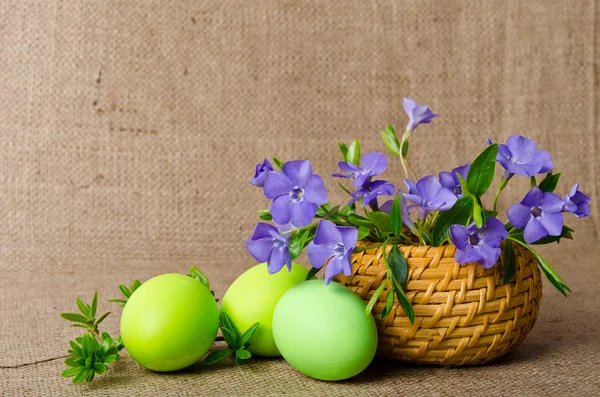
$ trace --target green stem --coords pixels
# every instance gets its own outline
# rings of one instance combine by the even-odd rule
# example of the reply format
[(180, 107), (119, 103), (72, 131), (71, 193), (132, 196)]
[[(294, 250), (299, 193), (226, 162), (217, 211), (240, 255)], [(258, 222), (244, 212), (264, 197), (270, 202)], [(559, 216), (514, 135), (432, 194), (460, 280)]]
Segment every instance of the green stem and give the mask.
[(290, 230), (279, 233), (282, 234), (286, 234), (294, 232), (299, 232), (317, 227), (317, 226), (318, 225), (313, 223), (301, 228), (295, 229)]
[[(405, 131), (402, 137), (400, 145), (400, 151), (399, 155), (400, 159), (406, 178), (410, 178), (411, 176), (416, 182), (416, 175), (410, 165), (407, 158), (404, 154), (403, 151), (404, 144), (407, 142), (410, 137), (411, 133), (407, 131)], [(410, 170), (410, 174), (409, 176), (409, 172)]]
[(510, 176), (507, 180), (503, 178), (500, 184), (496, 193), (493, 205), (493, 211), (496, 215), (497, 213), (497, 204), (500, 194), (506, 186), (509, 180), (510, 180)]

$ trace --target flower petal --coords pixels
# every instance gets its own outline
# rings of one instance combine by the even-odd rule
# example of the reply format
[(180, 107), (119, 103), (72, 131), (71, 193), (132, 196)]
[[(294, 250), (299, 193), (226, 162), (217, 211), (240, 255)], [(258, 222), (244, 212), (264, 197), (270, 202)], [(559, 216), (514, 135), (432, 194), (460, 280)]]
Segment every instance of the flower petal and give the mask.
[(500, 241), (507, 238), (508, 234), (502, 222), (496, 218), (488, 218), (484, 226), (484, 230), (480, 237), (480, 241), (487, 245), (495, 248), (499, 247)]
[(478, 251), (474, 249), (472, 245), (468, 244), (462, 249), (457, 249), (455, 253), (455, 261), (460, 264), (468, 263), (472, 262), (476, 262), (482, 259), (481, 255)]
[(446, 171), (443, 171), (439, 173), (439, 180), (442, 186), (450, 190), (454, 190), (456, 187), (455, 179), (451, 173)]
[(463, 249), (469, 242), (470, 231), (463, 225), (455, 224), (450, 227), (450, 234), (453, 242), (458, 249)]
[(539, 173), (546, 173), (554, 169), (553, 164), (550, 154), (546, 151), (541, 151), (534, 155), (532, 162), (534, 162), (540, 165), (541, 167), (539, 171)]
[(318, 245), (328, 244), (330, 245), (343, 244), (341, 233), (333, 222), (324, 219), (320, 220), (316, 230), (315, 235), (313, 242)]
[(419, 192), (417, 186), (415, 182), (409, 179), (405, 179), (404, 181), (408, 191), (407, 194), (419, 194)]
[(512, 154), (513, 159), (520, 163), (529, 162), (538, 151), (537, 144), (532, 140), (517, 134), (509, 137), (507, 141), (507, 146)]
[(357, 189), (363, 188), (368, 183), (370, 176), (366, 172), (355, 177), (353, 181), (352, 182), (354, 187)]
[(293, 202), (291, 206), (291, 223), (295, 226), (299, 228), (309, 225), (315, 217), (317, 207), (315, 204), (304, 201), (299, 201), (297, 202)]
[(535, 217), (531, 217), (525, 226), (524, 231), (524, 238), (527, 243), (532, 243), (548, 235), (548, 232), (539, 219)]
[(544, 227), (547, 231), (549, 235), (553, 236), (557, 236), (561, 235), (562, 231), (563, 223), (564, 218), (562, 213), (552, 213), (542, 212), (541, 217), (540, 215), (539, 220)]
[(562, 198), (555, 194), (550, 192), (544, 192), (541, 207), (545, 213), (560, 213), (565, 205), (565, 201)]
[(333, 250), (336, 245), (328, 244), (323, 244), (317, 245), (313, 241), (308, 244), (307, 249), (309, 261), (313, 268), (321, 268), (330, 257), (334, 256)]
[(510, 172), (514, 174), (530, 177), (540, 172), (541, 165), (533, 162), (529, 162), (527, 163), (511, 163), (505, 168)]
[(287, 162), (282, 166), (282, 170), (284, 174), (288, 176), (291, 181), (297, 186), (304, 188), (308, 183), (312, 175), (312, 167), (310, 161), (306, 160), (295, 160)]
[(257, 240), (263, 238), (271, 238), (273, 237), (273, 233), (277, 233), (278, 235), (278, 229), (272, 225), (264, 222), (259, 222), (256, 226), (254, 231), (251, 237), (251, 240)]
[(528, 221), (532, 216), (530, 207), (527, 207), (519, 203), (511, 205), (507, 211), (507, 215), (511, 223), (517, 228), (521, 228), (525, 226)]
[(267, 261), (273, 249), (273, 243), (272, 239), (268, 238), (264, 238), (256, 240), (248, 239), (245, 243), (246, 248), (249, 253), (259, 262), (263, 262)]
[(438, 179), (434, 175), (431, 175), (420, 178), (416, 185), (420, 196), (422, 197), (425, 202), (429, 202), (433, 200), (438, 192), (442, 187)]
[(485, 268), (490, 268), (496, 264), (499, 258), (501, 252), (500, 248), (491, 247), (486, 245), (481, 245), (476, 248), (482, 258), (478, 261), (481, 266)]
[(326, 203), (328, 199), (326, 189), (324, 183), (322, 179), (318, 174), (314, 174), (309, 180), (304, 190), (304, 200), (305, 200), (316, 205), (316, 206), (320, 206)]
[(389, 200), (379, 206), (380, 211), (388, 214), (390, 213), (393, 202), (393, 200)]
[(285, 194), (277, 197), (273, 201), (270, 206), (270, 212), (273, 218), (273, 220), (276, 224), (281, 225), (287, 224), (291, 218), (291, 208), (293, 202), (289, 195)]
[(457, 196), (453, 192), (446, 188), (440, 188), (428, 207), (430, 209), (438, 209), (442, 211), (446, 211), (450, 209), (455, 204), (457, 200)]
[(384, 172), (388, 164), (387, 159), (385, 155), (379, 152), (367, 152), (361, 156), (361, 164), (365, 171), (365, 173), (371, 176), (376, 176)]
[(349, 174), (333, 173), (335, 174), (331, 174), (331, 176), (339, 178), (346, 178), (346, 179), (354, 177), (353, 176)]
[(352, 270), (351, 257), (352, 253), (351, 251), (347, 251), (345, 255), (342, 257), (341, 262), (343, 274), (346, 276), (350, 276), (352, 274)]
[(284, 194), (288, 194), (294, 186), (293, 182), (289, 179), (286, 175), (279, 171), (271, 171), (267, 173), (264, 185), (264, 193), (267, 198), (272, 199)]
[(284, 264), (288, 264), (288, 269), (291, 270), (291, 261), (289, 251), (287, 248), (282, 248), (278, 249), (273, 249), (269, 258), (267, 262), (268, 268), (268, 273), (273, 274), (279, 272), (283, 268)]
[(522, 204), (527, 207), (531, 208), (542, 205), (541, 204), (544, 196), (544, 192), (540, 189), (537, 187), (533, 187), (526, 195), (522, 200), (521, 203)]
[(347, 250), (351, 252), (356, 246), (358, 238), (358, 228), (351, 226), (337, 226), (336, 229), (340, 232), (342, 240), (343, 245)]
[(347, 172), (353, 174), (360, 173), (362, 170), (362, 168), (352, 163), (340, 161), (339, 163), (338, 161), (338, 166), (342, 171)]
[(342, 259), (342, 257), (336, 256), (334, 256), (329, 262), (327, 265), (325, 273), (325, 284), (329, 284), (333, 278), (334, 277), (338, 274), (343, 272)]

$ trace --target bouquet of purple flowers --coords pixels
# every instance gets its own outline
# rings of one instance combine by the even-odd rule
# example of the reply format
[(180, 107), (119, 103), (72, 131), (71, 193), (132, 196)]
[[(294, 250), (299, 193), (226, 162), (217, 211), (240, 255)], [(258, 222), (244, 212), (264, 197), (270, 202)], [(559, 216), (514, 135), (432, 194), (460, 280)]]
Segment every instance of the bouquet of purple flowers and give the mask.
[[(388, 276), (399, 302), (410, 320), (415, 321), (412, 306), (405, 293), (405, 286), (408, 273), (406, 260), (398, 248), (398, 244), (439, 246), (454, 244), (456, 248), (455, 261), (461, 263), (478, 262), (484, 269), (494, 266), (503, 254), (503, 283), (511, 282), (514, 277), (516, 261), (513, 243), (522, 246), (533, 254), (546, 278), (564, 295), (571, 291), (554, 268), (532, 246), (558, 242), (563, 238), (572, 239), (573, 230), (564, 224), (564, 212), (579, 218), (590, 216), (590, 197), (579, 191), (578, 183), (562, 197), (554, 193), (561, 174), (553, 172), (553, 163), (549, 153), (539, 149), (534, 141), (519, 135), (512, 135), (505, 144), (494, 143), (488, 139), (486, 148), (473, 161), (450, 171), (417, 179), (408, 161), (409, 140), (418, 125), (430, 123), (436, 116), (426, 105), (418, 105), (413, 99), (404, 98), (403, 104), (410, 121), (400, 139), (391, 125), (381, 132), (384, 143), (392, 155), (399, 158), (406, 177), (404, 181), (406, 190), (398, 189), (386, 180), (375, 179), (386, 170), (388, 163), (384, 153), (370, 152), (362, 154), (358, 139), (349, 144), (339, 143), (342, 159), (338, 164), (341, 171), (332, 176), (349, 180), (351, 187), (338, 184), (349, 196), (348, 204), (331, 206), (323, 179), (313, 171), (310, 160), (281, 161), (273, 157), (274, 167), (267, 159), (257, 166), (251, 184), (262, 188), (265, 196), (272, 200), (269, 209), (259, 211), (261, 220), (246, 243), (247, 250), (258, 261), (267, 262), (269, 273), (279, 272), (285, 264), (290, 270), (292, 262), (306, 246), (312, 268), (307, 278), (312, 278), (326, 263), (325, 284), (341, 273), (348, 276), (352, 273), (351, 254), (382, 246)], [(521, 201), (510, 206), (506, 212), (507, 224), (498, 219), (497, 201), (501, 193), (515, 174), (530, 178), (530, 189)], [(505, 169), (490, 209), (485, 207), (482, 198), (492, 184), (497, 162)], [(374, 303), (382, 292), (381, 287), (370, 300)], [(391, 311), (387, 308), (382, 313), (383, 318)], [(379, 196), (389, 196), (385, 201)]]

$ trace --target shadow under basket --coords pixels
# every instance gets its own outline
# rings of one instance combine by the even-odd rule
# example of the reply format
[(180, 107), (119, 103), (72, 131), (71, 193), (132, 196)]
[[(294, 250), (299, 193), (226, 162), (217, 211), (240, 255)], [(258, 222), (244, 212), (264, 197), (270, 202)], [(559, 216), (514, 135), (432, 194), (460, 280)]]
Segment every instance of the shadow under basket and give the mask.
[[(379, 340), (377, 356), (423, 364), (452, 365), (472, 365), (490, 362), (514, 350), (524, 339), (533, 327), (538, 314), (542, 291), (542, 284), (537, 262), (531, 254), (520, 246), (513, 244), (516, 257), (516, 273), (512, 282), (502, 285), (502, 257), (491, 269), (485, 269), (477, 263), (459, 264), (454, 261), (455, 246), (398, 246), (407, 260), (408, 270), (406, 293), (414, 308), (415, 320), (412, 325), (395, 297), (392, 311), (383, 321), (380, 317), (389, 287), (380, 296), (373, 310), (379, 333)], [(334, 280), (348, 287), (368, 303), (374, 292), (386, 278), (386, 269), (381, 247), (352, 255), (352, 276), (339, 275)], [(368, 246), (374, 243), (359, 242), (359, 246)]]

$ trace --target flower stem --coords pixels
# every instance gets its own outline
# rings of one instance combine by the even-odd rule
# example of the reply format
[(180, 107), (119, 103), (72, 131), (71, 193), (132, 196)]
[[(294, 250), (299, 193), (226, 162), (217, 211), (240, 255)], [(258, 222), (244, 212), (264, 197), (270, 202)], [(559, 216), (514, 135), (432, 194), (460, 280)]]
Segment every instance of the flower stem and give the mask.
[(279, 234), (286, 234), (294, 232), (300, 232), (302, 231), (311, 229), (317, 226), (317, 224), (313, 223), (310, 224), (301, 228), (294, 229), (282, 232)]
[[(410, 137), (411, 133), (409, 131), (405, 131), (402, 137), (400, 145), (400, 151), (399, 155), (400, 159), (404, 172), (406, 178), (412, 177), (416, 182), (416, 175), (409, 163), (406, 155), (404, 152), (404, 146)], [(410, 175), (408, 174), (410, 170)]]
[(496, 193), (493, 205), (493, 210), (494, 214), (497, 214), (497, 204), (500, 194), (507, 184), (510, 179), (510, 177), (506, 178), (506, 179), (503, 177)]

